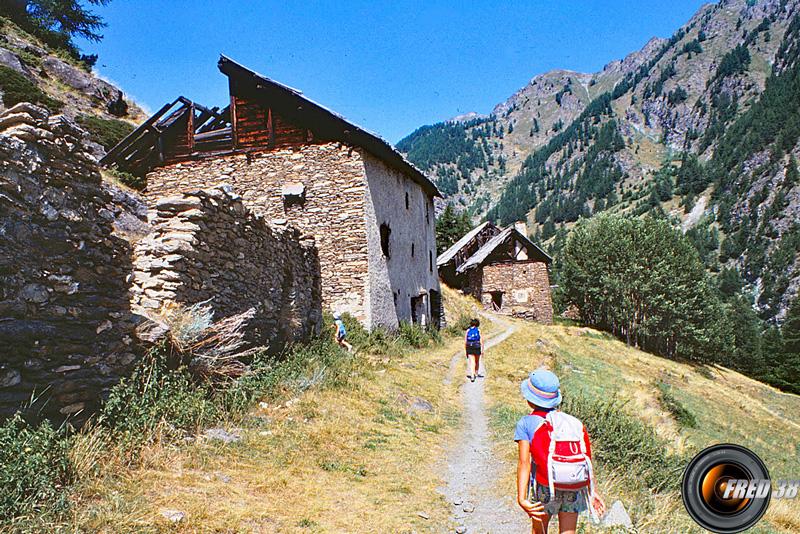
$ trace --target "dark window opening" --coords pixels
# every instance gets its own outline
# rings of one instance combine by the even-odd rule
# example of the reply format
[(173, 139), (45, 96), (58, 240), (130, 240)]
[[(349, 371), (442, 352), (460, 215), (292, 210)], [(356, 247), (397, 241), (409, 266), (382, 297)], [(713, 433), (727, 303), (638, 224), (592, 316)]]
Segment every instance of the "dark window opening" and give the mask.
[(426, 224), (430, 225), (430, 206), (429, 204), (426, 208), (425, 212), (426, 218)]
[(416, 297), (411, 297), (410, 300), (411, 314), (412, 322), (416, 324), (420, 323), (424, 323), (424, 319), (422, 319), (426, 316), (425, 305), (425, 295), (421, 295)]
[(388, 259), (390, 258), (390, 239), (391, 229), (387, 223), (382, 223), (379, 230), (380, 232), (380, 238), (381, 248), (384, 256)]
[(405, 206), (407, 210), (409, 209), (410, 205), (408, 192), (406, 192), (405, 195)]
[(503, 301), (503, 291), (494, 291), (490, 292), (492, 304), (493, 309), (498, 310), (502, 309)]
[(441, 328), (443, 312), (441, 295), (438, 291), (431, 289), (429, 292), (430, 296), (431, 316), (431, 323), (433, 327), (437, 329)]
[(415, 255), (415, 245), (413, 242), (411, 245), (411, 257), (413, 258)]
[(433, 272), (433, 255), (432, 251), (429, 251), (429, 270), (432, 274)]

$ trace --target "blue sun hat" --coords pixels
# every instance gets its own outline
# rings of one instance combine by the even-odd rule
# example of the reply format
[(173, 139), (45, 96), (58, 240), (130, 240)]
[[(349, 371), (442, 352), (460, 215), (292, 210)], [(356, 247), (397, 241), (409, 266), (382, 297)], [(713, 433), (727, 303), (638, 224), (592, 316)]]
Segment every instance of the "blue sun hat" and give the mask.
[(558, 377), (550, 371), (545, 369), (538, 369), (531, 373), (527, 379), (522, 381), (520, 385), (521, 392), (524, 398), (533, 404), (545, 408), (555, 408), (561, 403), (562, 399), (560, 388), (560, 383)]

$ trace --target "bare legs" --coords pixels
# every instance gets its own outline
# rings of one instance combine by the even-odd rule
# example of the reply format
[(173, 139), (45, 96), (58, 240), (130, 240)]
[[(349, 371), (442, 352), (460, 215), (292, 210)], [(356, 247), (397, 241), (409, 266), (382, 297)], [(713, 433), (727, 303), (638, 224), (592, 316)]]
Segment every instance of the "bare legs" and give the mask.
[[(578, 513), (574, 512), (559, 512), (558, 515), (559, 530), (560, 534), (575, 534), (578, 520)], [(542, 521), (534, 519), (532, 521), (532, 534), (546, 534), (549, 524), (550, 516), (545, 516)]]
[(467, 354), (468, 361), (467, 362), (467, 375), (470, 377), (477, 378), (480, 367), (480, 361), (481, 355)]

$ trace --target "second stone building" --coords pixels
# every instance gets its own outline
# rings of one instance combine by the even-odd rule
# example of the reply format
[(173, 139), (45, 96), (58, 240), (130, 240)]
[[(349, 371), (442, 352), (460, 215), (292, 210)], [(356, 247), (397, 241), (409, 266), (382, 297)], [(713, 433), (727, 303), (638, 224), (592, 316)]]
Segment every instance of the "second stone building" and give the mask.
[(553, 322), (553, 312), (548, 267), (553, 259), (527, 237), (523, 223), (502, 229), (488, 221), (475, 228), (438, 257), (438, 267), (445, 283), (479, 299), (485, 308), (500, 313), (525, 318), (548, 324)]

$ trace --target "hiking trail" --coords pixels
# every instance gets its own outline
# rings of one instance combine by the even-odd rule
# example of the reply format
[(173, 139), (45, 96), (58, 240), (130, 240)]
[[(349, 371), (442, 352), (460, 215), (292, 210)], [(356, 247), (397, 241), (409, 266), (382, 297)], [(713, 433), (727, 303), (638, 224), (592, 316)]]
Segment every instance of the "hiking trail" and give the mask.
[[(497, 481), (501, 479), (504, 472), (515, 467), (495, 456), (493, 448), (484, 394), (484, 380), (491, 380), (491, 365), (483, 371), (487, 376), (474, 382), (465, 381), (461, 388), (463, 398), (464, 422), (463, 427), (447, 457), (447, 485), (441, 490), (452, 508), (452, 517), (457, 533), (517, 533), (530, 531), (530, 522), (516, 504), (514, 488), (499, 488), (506, 492), (498, 492)], [(491, 353), (488, 349), (508, 339), (515, 331), (515, 325), (494, 316), (480, 314), (484, 317), (502, 326), (504, 330), (485, 342), (485, 347), (491, 363)], [(458, 364), (464, 356), (463, 349), (453, 356), (445, 383), (449, 383), (453, 380), (465, 380), (463, 374), (455, 374), (463, 368)]]

